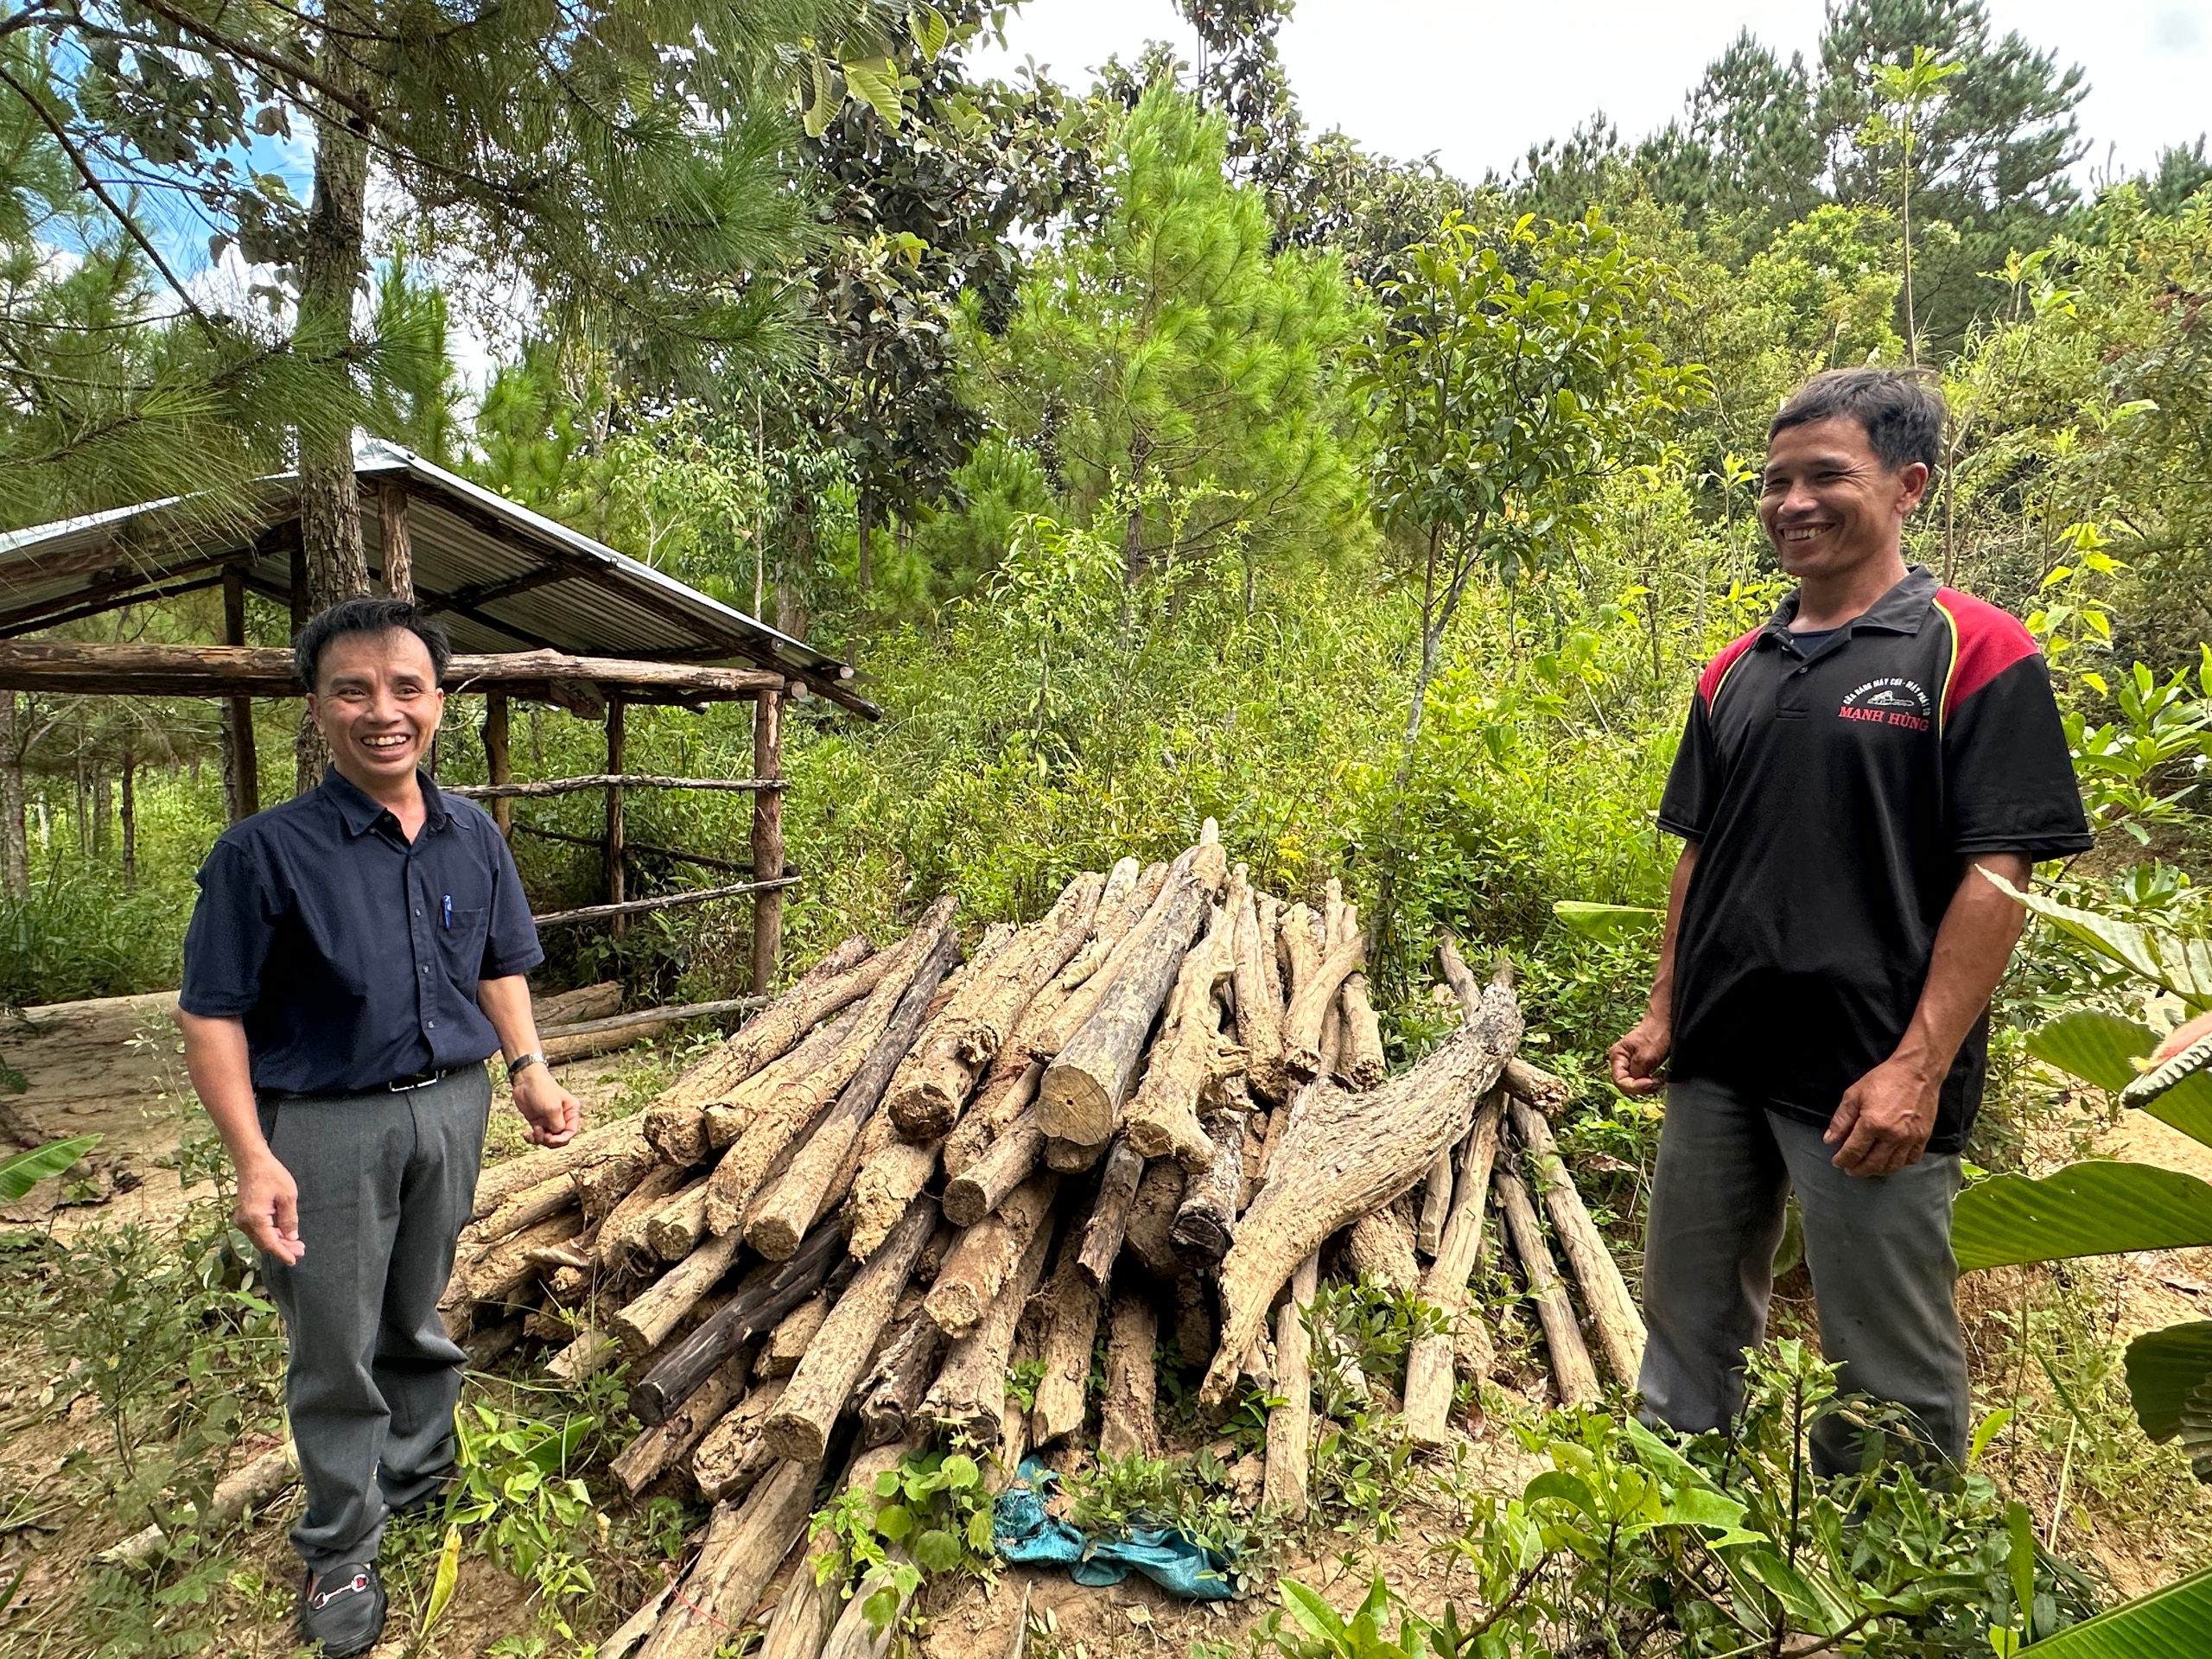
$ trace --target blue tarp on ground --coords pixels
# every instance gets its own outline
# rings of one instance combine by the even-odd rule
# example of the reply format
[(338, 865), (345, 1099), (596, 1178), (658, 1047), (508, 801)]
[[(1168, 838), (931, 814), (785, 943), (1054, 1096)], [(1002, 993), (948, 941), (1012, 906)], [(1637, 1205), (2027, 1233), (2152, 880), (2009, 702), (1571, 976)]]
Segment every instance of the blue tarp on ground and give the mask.
[(1114, 1537), (1092, 1538), (1048, 1513), (1047, 1502), (1059, 1476), (1033, 1456), (1021, 1463), (1014, 1484), (995, 1501), (993, 1524), (995, 1547), (1001, 1558), (1023, 1565), (1065, 1565), (1076, 1584), (1106, 1587), (1122, 1582), (1131, 1572), (1140, 1573), (1176, 1596), (1199, 1600), (1226, 1599), (1233, 1595), (1222, 1558), (1180, 1533), (1165, 1529), (1137, 1527)]

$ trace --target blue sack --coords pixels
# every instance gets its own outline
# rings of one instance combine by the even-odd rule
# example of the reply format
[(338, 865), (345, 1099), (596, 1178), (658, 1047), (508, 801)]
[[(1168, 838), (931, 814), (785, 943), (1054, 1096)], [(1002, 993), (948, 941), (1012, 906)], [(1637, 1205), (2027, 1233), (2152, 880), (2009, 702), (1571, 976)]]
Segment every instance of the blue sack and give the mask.
[(1001, 1558), (1022, 1565), (1065, 1565), (1077, 1585), (1101, 1588), (1122, 1583), (1132, 1571), (1140, 1573), (1174, 1595), (1195, 1600), (1227, 1599), (1234, 1594), (1222, 1557), (1173, 1529), (1137, 1526), (1117, 1536), (1095, 1540), (1049, 1514), (1046, 1503), (1059, 1479), (1057, 1473), (1033, 1455), (1021, 1462), (1015, 1482), (995, 1501), (993, 1520), (994, 1546)]

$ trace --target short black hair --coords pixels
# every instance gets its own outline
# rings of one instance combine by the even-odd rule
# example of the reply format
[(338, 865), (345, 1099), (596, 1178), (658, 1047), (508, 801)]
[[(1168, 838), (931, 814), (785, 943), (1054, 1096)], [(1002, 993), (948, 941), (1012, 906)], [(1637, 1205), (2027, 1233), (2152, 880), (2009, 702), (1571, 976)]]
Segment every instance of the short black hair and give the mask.
[(1791, 394), (1770, 424), (1769, 441), (1790, 428), (1841, 416), (1859, 423), (1878, 460), (1893, 472), (1917, 461), (1934, 473), (1939, 467), (1948, 409), (1932, 377), (1924, 372), (1853, 367), (1827, 370), (1808, 378)]
[(342, 635), (378, 634), (397, 631), (410, 632), (422, 640), (432, 660), (435, 684), (442, 687), (452, 651), (446, 628), (408, 600), (373, 595), (349, 599), (331, 606), (309, 619), (294, 639), (295, 671), (308, 693), (315, 693), (320, 660), (327, 644)]

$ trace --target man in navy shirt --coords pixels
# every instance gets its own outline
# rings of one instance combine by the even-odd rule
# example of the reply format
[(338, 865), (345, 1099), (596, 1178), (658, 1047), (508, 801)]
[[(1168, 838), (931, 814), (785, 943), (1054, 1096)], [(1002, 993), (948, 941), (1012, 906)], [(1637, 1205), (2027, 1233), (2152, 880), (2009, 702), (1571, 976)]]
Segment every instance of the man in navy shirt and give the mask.
[(488, 816), (441, 793), (423, 771), (443, 711), (444, 632), (403, 601), (364, 597), (331, 607), (306, 624), (294, 646), (299, 675), (334, 758), (321, 786), (228, 830), (200, 872), (200, 896), (188, 932), (180, 1005), (189, 1072), (237, 1169), (236, 1222), (257, 1245), (290, 1341), (286, 1402), (308, 1502), (292, 1540), (307, 1565), (301, 1623), (329, 1659), (366, 1651), (381, 1634), (386, 1602), (374, 1565), (387, 1515), (434, 1501), (451, 1474), (462, 1352), (445, 1334), (437, 1307), (473, 1199), (492, 1095), (484, 1060), (504, 1050), (515, 1103), (535, 1144), (558, 1147), (576, 1133), (579, 1107), (543, 1064), (524, 976), (543, 957), (510, 852)]
[[(1614, 1080), (1628, 1093), (1668, 1092), (1649, 1214), (1643, 1289), (1650, 1335), (1639, 1384), (1650, 1414), (1686, 1432), (1719, 1428), (1740, 1406), (1744, 1350), (1762, 1339), (1788, 1192), (1798, 1193), (1824, 1348), (1844, 1389), (1904, 1408), (1916, 1439), (1955, 1460), (1964, 1455), (1968, 1398), (1948, 1230), (1962, 1145), (1982, 1095), (1989, 1001), (2022, 928), (2022, 911), (1980, 869), (2024, 887), (2034, 861), (2085, 851), (2091, 844), (2046, 671), (2034, 641), (2012, 617), (1904, 563), (1901, 530), (1924, 496), (1939, 457), (1946, 410), (1917, 376), (1858, 368), (1819, 374), (1796, 392), (1772, 423), (1759, 515), (1783, 569), (1800, 582), (1769, 623), (1731, 644), (1700, 676), (1657, 822), (1682, 840), (1649, 1012), (1610, 1052)], [(1827, 1472), (1857, 1467), (1867, 1447), (1840, 1412), (1814, 1427), (1815, 1461)]]

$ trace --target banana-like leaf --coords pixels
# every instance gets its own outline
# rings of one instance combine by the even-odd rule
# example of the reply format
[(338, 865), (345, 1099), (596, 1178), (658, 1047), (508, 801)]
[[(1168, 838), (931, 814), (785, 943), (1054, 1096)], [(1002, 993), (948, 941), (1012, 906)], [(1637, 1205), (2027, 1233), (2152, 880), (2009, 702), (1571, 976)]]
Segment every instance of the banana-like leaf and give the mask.
[(1604, 904), (1586, 901), (1558, 900), (1553, 906), (1556, 917), (1571, 931), (1586, 937), (1610, 941), (1630, 938), (1663, 921), (1664, 912), (1652, 907)]
[(2179, 1437), (2183, 1450), (2190, 1459), (2193, 1473), (2201, 1483), (2212, 1484), (2212, 1380), (2194, 1389), (2185, 1396), (2180, 1414)]
[(2150, 1054), (2158, 1045), (2158, 1034), (2149, 1027), (2101, 1012), (2083, 1009), (2060, 1016), (2030, 1033), (2024, 1042), (2029, 1052), (2037, 1059), (2107, 1092), (2117, 1094), (2138, 1077), (2133, 1059)]
[(2212, 1628), (2212, 1569), (2208, 1569), (2140, 1598), (2107, 1611), (2034, 1644), (2029, 1650), (2038, 1659), (2201, 1659), (2206, 1649), (2206, 1632)]
[(2200, 1007), (2212, 1001), (2212, 941), (2158, 931), (2063, 905), (2042, 895), (2017, 889), (2004, 879), (1985, 869), (1984, 875), (2033, 913), (2051, 923), (2061, 932), (2158, 986)]
[(37, 1182), (66, 1171), (98, 1144), (102, 1137), (98, 1134), (89, 1134), (48, 1143), (0, 1160), (0, 1202), (11, 1203), (24, 1197)]
[(2170, 1440), (2181, 1431), (2183, 1413), (2191, 1394), (2212, 1382), (2212, 1321), (2198, 1319), (2147, 1332), (2130, 1344), (2125, 1356), (2126, 1374), (2132, 1400), (2145, 1433), (2156, 1442)]
[(2143, 1164), (2098, 1161), (2072, 1164), (2040, 1180), (2006, 1173), (1980, 1182), (1959, 1196), (1954, 1215), (1953, 1243), (1961, 1270), (2079, 1256), (2212, 1244), (2212, 1185), (2195, 1177)]

